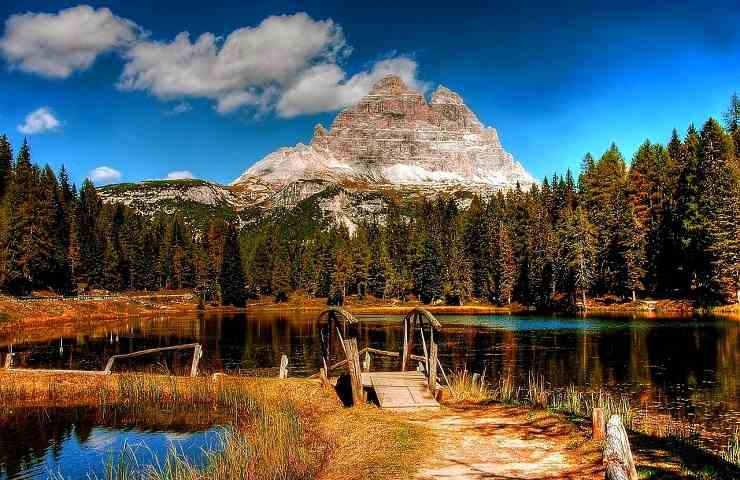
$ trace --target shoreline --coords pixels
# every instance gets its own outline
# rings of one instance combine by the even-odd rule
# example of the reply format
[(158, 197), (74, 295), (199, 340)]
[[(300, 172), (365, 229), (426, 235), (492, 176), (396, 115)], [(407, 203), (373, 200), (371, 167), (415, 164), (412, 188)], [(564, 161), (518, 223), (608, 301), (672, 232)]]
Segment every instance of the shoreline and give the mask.
[[(162, 315), (184, 314), (243, 313), (255, 315), (277, 313), (317, 314), (329, 307), (324, 299), (297, 299), (284, 303), (276, 303), (269, 301), (248, 303), (244, 308), (206, 304), (201, 310), (193, 299), (183, 300), (188, 294), (170, 295), (165, 291), (154, 294), (140, 295), (126, 294), (101, 300), (71, 299), (57, 299), (26, 301), (0, 295), (0, 337), (16, 332), (30, 333), (35, 330), (66, 328), (76, 325), (94, 322), (98, 324), (130, 318), (146, 318)], [(519, 304), (504, 306), (476, 303), (458, 306), (446, 305), (424, 305), (419, 302), (387, 302), (375, 299), (358, 300), (351, 297), (342, 307), (356, 315), (404, 315), (416, 307), (422, 306), (434, 314), (449, 315), (466, 315), (569, 314), (568, 310), (537, 311)], [(647, 309), (645, 301), (606, 304), (602, 301), (588, 300), (586, 309), (575, 313), (584, 316), (605, 315), (639, 315), (646, 318), (679, 317), (684, 318), (696, 315), (715, 315), (740, 320), (740, 305), (728, 305), (706, 310), (696, 308), (687, 300), (658, 300), (651, 302), (653, 309)]]

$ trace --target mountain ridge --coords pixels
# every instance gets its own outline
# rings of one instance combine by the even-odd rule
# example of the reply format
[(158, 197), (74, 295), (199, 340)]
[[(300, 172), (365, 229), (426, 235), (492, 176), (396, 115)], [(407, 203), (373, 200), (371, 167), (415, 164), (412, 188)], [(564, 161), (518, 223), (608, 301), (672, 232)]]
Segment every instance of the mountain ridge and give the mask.
[(172, 214), (178, 211), (178, 201), (183, 203), (181, 210), (198, 211), (201, 216), (228, 212), (228, 216), (245, 219), (247, 213), (268, 212), (276, 208), (292, 208), (306, 200), (315, 199), (319, 208), (336, 221), (350, 226), (358, 218), (377, 214), (394, 197), (406, 198), (433, 197), (441, 194), (467, 198), (475, 194), (487, 196), (498, 190), (519, 187), (526, 189), (536, 181), (503, 147), (495, 128), (484, 126), (459, 94), (442, 85), (438, 86), (427, 101), (423, 94), (410, 88), (397, 76), (388, 76), (377, 82), (363, 99), (339, 112), (328, 129), (320, 124), (316, 125), (310, 142), (277, 149), (254, 164), (227, 186), (200, 180), (174, 182), (152, 181), (103, 187), (100, 192), (105, 202), (121, 202), (144, 214)]

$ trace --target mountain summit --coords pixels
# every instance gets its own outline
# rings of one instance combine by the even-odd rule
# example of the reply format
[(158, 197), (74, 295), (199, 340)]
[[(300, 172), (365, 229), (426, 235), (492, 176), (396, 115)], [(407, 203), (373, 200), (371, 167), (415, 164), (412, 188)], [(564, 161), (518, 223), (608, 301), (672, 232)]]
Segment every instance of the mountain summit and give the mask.
[(363, 99), (339, 113), (328, 130), (321, 125), (316, 125), (311, 142), (280, 149), (264, 157), (226, 187), (197, 180), (144, 182), (109, 186), (100, 190), (105, 202), (121, 202), (146, 215), (182, 213), (192, 221), (203, 224), (212, 216), (239, 217), (245, 222), (253, 221), (263, 212), (269, 212), (276, 208), (291, 209), (306, 201), (351, 229), (358, 219), (383, 214), (391, 198), (414, 199), (445, 194), (466, 202), (476, 193), (486, 196), (497, 190), (511, 188), (518, 184), (526, 190), (535, 180), (502, 146), (495, 129), (483, 125), (458, 94), (440, 85), (427, 102), (423, 94), (410, 88), (398, 76), (388, 76), (378, 81)]
[(370, 184), (422, 186), (441, 184), (454, 184), (483, 189), (509, 188), (519, 183), (524, 189), (534, 182), (532, 176), (502, 147), (495, 129), (483, 125), (458, 94), (443, 86), (438, 87), (428, 103), (423, 94), (408, 87), (399, 76), (387, 76), (375, 84), (369, 93), (356, 104), (340, 112), (328, 131), (320, 124), (316, 126), (310, 143), (280, 149), (268, 155), (247, 170), (230, 185), (245, 191), (258, 184), (265, 188), (279, 189), (299, 181), (363, 182)]

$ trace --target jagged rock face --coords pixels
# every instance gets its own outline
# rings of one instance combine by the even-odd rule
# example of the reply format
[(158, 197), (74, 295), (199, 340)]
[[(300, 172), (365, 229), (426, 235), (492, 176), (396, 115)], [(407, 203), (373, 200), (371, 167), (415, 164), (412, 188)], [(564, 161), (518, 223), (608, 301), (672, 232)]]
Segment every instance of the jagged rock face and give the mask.
[(300, 144), (271, 153), (233, 182), (233, 186), (256, 184), (281, 189), (294, 182), (310, 180), (406, 185), (462, 184), (479, 189), (508, 188), (519, 182), (524, 189), (535, 181), (512, 156), (503, 149), (495, 129), (484, 127), (458, 94), (442, 86), (437, 89), (428, 103), (421, 93), (408, 88), (399, 77), (389, 76), (377, 83), (368, 95), (357, 104), (339, 113), (328, 131), (319, 124), (309, 145)]

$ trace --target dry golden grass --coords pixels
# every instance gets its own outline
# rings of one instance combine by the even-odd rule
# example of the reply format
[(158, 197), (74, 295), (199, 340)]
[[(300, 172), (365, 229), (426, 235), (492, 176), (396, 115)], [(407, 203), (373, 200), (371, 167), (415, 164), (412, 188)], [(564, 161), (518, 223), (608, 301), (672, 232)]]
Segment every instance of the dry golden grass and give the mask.
[[(341, 406), (334, 392), (325, 389), (317, 382), (295, 379), (283, 380), (218, 376), (216, 380), (204, 376), (196, 379), (148, 374), (105, 376), (19, 372), (0, 372), (0, 407), (37, 406), (98, 406), (102, 415), (146, 423), (156, 422), (157, 411), (173, 411), (199, 425), (209, 421), (231, 425), (232, 433), (225, 434), (222, 451), (211, 455), (208, 465), (203, 469), (195, 469), (183, 458), (176, 455), (163, 459), (159, 468), (150, 469), (144, 478), (155, 480), (193, 478), (206, 479), (235, 478), (271, 480), (320, 479), (336, 480), (403, 478), (413, 472), (427, 450), (424, 429), (409, 423), (400, 417), (367, 405), (348, 409)], [(136, 461), (124, 458), (116, 468), (121, 471), (109, 479), (140, 478), (125, 470)]]

